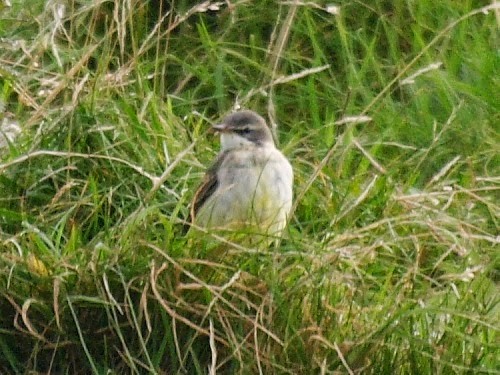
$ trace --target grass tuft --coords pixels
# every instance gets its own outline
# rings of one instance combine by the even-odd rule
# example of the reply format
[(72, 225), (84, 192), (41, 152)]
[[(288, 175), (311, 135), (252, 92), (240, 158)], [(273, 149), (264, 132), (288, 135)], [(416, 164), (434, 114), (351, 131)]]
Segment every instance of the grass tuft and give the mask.
[[(375, 0), (328, 4), (308, 2), (149, 2), (0, 2), (0, 311), (0, 373), (201, 373), (498, 374), (499, 292), (499, 188), (498, 3), (467, 1), (397, 1)], [(295, 171), (295, 201), (288, 231), (278, 247), (263, 251), (206, 233), (194, 240), (183, 235), (190, 201), (208, 163), (216, 156), (217, 141), (207, 134), (207, 125), (237, 107), (254, 109), (267, 117)]]

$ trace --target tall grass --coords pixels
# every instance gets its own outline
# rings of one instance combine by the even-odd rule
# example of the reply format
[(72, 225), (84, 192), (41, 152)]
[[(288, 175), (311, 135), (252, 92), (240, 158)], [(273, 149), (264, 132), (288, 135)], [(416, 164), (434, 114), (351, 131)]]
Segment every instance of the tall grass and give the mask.
[[(0, 343), (0, 373), (138, 373), (443, 374), (498, 373), (500, 304), (499, 271), (499, 110), (498, 3), (482, 1), (341, 1), (337, 3), (244, 1), (220, 2), (92, 1), (5, 1), (0, 3)], [(208, 124), (237, 107), (251, 108), (266, 116), (279, 138), (280, 147), (292, 162), (296, 176), (294, 209), (285, 238), (277, 248), (257, 251), (208, 234), (192, 241), (183, 235), (190, 201), (208, 163), (217, 154), (217, 141), (207, 134)]]

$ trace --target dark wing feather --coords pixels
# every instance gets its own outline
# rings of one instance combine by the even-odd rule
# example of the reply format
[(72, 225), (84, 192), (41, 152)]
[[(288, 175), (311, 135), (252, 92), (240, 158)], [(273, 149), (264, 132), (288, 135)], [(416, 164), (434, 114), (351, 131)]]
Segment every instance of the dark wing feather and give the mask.
[(194, 196), (191, 207), (191, 221), (194, 222), (196, 216), (199, 210), (208, 199), (215, 191), (219, 184), (217, 174), (219, 168), (225, 159), (228, 153), (225, 151), (220, 154), (217, 158), (213, 165), (208, 169), (200, 186), (197, 190)]

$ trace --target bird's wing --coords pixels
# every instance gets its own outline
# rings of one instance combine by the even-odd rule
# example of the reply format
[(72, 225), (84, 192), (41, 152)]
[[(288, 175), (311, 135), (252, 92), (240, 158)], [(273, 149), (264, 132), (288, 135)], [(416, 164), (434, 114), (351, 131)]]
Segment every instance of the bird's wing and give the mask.
[(221, 165), (226, 158), (229, 152), (225, 151), (219, 154), (219, 155), (213, 164), (207, 171), (204, 177), (203, 181), (197, 190), (194, 196), (191, 206), (191, 222), (194, 223), (197, 214), (199, 210), (203, 205), (216, 190), (219, 183), (217, 173)]

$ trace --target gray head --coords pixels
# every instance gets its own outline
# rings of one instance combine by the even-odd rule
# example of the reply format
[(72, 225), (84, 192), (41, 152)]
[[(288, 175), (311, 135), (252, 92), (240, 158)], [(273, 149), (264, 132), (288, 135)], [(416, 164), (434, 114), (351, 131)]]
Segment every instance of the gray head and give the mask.
[(213, 126), (214, 129), (221, 133), (221, 145), (223, 150), (241, 147), (250, 145), (263, 146), (270, 146), (274, 147), (274, 141), (270, 130), (265, 121), (261, 116), (254, 112), (249, 110), (244, 110), (227, 115), (222, 123)]

